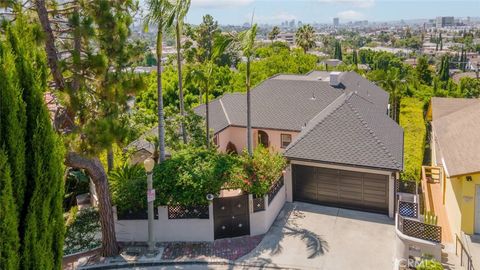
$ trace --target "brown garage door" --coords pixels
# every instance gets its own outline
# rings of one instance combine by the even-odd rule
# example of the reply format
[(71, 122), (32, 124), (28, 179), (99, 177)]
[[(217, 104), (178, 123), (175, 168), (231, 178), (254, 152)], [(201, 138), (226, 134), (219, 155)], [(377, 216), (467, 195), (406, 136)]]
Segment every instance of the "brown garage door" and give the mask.
[(293, 175), (293, 194), (294, 200), (327, 205), (388, 214), (388, 176), (375, 174), (348, 171), (307, 166), (297, 165), (292, 165)]

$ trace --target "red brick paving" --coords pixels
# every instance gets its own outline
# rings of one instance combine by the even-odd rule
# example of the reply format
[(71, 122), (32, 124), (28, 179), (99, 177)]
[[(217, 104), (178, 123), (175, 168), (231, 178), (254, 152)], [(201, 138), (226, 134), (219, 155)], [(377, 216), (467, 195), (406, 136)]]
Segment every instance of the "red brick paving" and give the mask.
[(162, 256), (162, 260), (194, 259), (205, 257), (216, 257), (229, 260), (235, 260), (247, 254), (259, 244), (263, 238), (263, 234), (259, 236), (250, 236), (217, 240), (213, 242), (206, 242), (190, 243), (178, 242), (166, 243), (164, 251)]

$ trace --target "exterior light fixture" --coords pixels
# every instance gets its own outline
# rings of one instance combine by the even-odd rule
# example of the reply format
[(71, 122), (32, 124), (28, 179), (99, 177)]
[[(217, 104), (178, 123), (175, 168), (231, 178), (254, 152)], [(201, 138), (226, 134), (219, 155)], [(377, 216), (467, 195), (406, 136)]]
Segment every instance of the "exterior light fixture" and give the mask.
[(147, 173), (153, 172), (152, 171), (154, 167), (155, 163), (155, 162), (152, 158), (148, 158), (146, 159), (145, 159), (144, 163), (144, 167)]
[(207, 193), (206, 198), (208, 201), (212, 201), (214, 199), (214, 195), (212, 194), (208, 194)]

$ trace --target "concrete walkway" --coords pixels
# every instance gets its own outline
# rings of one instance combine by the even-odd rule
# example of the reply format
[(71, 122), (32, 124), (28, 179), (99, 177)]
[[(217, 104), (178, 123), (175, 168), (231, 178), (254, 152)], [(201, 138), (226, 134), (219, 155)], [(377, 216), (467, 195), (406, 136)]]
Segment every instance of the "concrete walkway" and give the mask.
[(466, 235), (466, 242), (468, 250), (470, 253), (475, 269), (480, 269), (480, 235)]
[(297, 203), (287, 203), (274, 224), (262, 241), (252, 252), (241, 258), (236, 262), (294, 269), (392, 269), (395, 243), (394, 221), (385, 215), (382, 215), (296, 202)]

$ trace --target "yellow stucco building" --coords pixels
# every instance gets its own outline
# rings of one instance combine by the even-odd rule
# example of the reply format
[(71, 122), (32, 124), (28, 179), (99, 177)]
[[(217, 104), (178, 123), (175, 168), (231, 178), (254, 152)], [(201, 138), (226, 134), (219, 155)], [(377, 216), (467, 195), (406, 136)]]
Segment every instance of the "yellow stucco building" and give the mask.
[(426, 118), (431, 122), (431, 133), (430, 140), (432, 155), (432, 165), (442, 167), (444, 172), (441, 182), (443, 197), (443, 203), (445, 207), (451, 229), (453, 234), (461, 235), (462, 231), (467, 234), (480, 234), (480, 99), (432, 98)]

